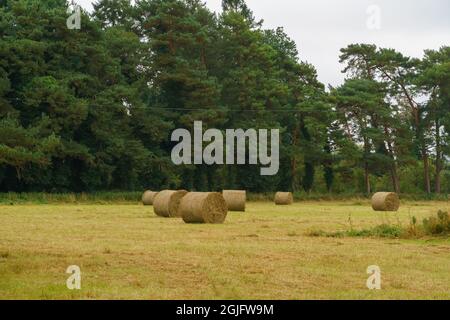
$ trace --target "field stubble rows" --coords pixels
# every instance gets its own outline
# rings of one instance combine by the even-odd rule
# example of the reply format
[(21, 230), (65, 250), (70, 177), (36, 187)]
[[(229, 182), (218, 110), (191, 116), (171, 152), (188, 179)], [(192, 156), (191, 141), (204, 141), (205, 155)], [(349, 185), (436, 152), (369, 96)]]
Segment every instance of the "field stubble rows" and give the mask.
[[(386, 222), (408, 224), (412, 215), (420, 220), (436, 213), (438, 209), (448, 209), (446, 202), (412, 202), (404, 204), (398, 213), (374, 213), (367, 202), (301, 202), (289, 207), (278, 207), (270, 203), (250, 202), (246, 213), (230, 213), (224, 225), (188, 225), (177, 219), (156, 218), (152, 208), (138, 205), (36, 205), (0, 206), (0, 299), (450, 299), (450, 239), (403, 240), (366, 238), (316, 238), (305, 235), (310, 229), (319, 229), (332, 232), (349, 228), (349, 217), (354, 228), (370, 227)], [(79, 265), (82, 273), (82, 289), (70, 291), (66, 286), (66, 268), (70, 265)], [(382, 290), (368, 290), (366, 268), (371, 265), (378, 265), (382, 272)]]

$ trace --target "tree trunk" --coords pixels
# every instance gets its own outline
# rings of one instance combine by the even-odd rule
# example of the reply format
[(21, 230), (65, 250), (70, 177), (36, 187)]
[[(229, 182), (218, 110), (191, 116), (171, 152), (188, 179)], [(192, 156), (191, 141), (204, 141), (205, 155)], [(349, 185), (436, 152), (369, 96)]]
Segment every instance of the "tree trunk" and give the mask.
[[(297, 181), (296, 177), (297, 167), (297, 161), (295, 156), (293, 156), (291, 160), (291, 186), (293, 191), (296, 191), (297, 189)], [(299, 128), (300, 127), (296, 126), (293, 132), (293, 143), (292, 145), (294, 149), (296, 148), (298, 143), (299, 137)]]
[(326, 154), (326, 158), (324, 162), (323, 169), (324, 167), (324, 179), (326, 183), (327, 190), (330, 194), (332, 192), (332, 188), (334, 179), (333, 165), (332, 154), (330, 145), (330, 141), (327, 141), (324, 150)]
[(421, 145), (422, 151), (421, 149), (422, 158), (424, 166), (424, 171), (425, 189), (428, 194), (431, 194), (431, 185), (429, 169), (429, 158), (424, 139), (424, 135), (421, 131), (420, 126), (421, 119), (420, 117), (420, 113), (418, 107), (413, 103), (409, 97), (408, 96), (408, 100), (410, 100), (413, 112), (413, 115), (416, 127), (417, 137), (421, 142), (422, 146)]
[(422, 153), (423, 154), (424, 170), (424, 176), (426, 192), (429, 194), (431, 194), (431, 185), (429, 169), (429, 158), (427, 153), (424, 149)]
[(398, 175), (397, 171), (397, 167), (396, 163), (393, 163), (391, 167), (391, 174), (393, 185), (394, 190), (396, 193), (400, 193), (400, 188)]
[(365, 184), (367, 196), (368, 195), (372, 194), (371, 193), (370, 174), (369, 169), (369, 164), (368, 159), (370, 152), (369, 139), (366, 137), (364, 137), (364, 166)]
[(441, 192), (441, 182), (442, 160), (441, 140), (440, 133), (440, 126), (437, 114), (436, 116), (435, 125), (436, 152), (436, 162), (435, 183), (435, 192), (438, 194), (442, 193)]
[(385, 124), (384, 129), (384, 131), (386, 139), (388, 149), (387, 150), (391, 159), (392, 159), (391, 170), (391, 177), (393, 185), (393, 187), (396, 193), (400, 193), (400, 187), (398, 173), (397, 166), (397, 162), (395, 156), (395, 149), (394, 151), (392, 140), (391, 142), (389, 131), (387, 126)]
[(19, 166), (15, 167), (16, 172), (18, 181), (21, 182), (22, 178), (21, 169), (22, 171), (21, 167), (17, 167)]
[(370, 196), (371, 192), (370, 175), (368, 162), (366, 160), (364, 168), (365, 174), (365, 182), (366, 192), (368, 196), (369, 194)]
[(435, 185), (435, 192), (438, 194), (442, 193), (441, 192), (441, 169), (436, 168)]

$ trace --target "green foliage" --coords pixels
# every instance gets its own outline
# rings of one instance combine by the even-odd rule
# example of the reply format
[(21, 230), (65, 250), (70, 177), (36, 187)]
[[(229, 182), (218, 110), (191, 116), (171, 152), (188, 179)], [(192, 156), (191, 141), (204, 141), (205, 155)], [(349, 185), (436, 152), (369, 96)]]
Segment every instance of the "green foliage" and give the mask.
[(392, 226), (384, 224), (370, 229), (354, 230), (345, 231), (337, 232), (326, 232), (319, 230), (312, 230), (307, 233), (308, 236), (315, 237), (328, 237), (332, 238), (355, 237), (363, 237), (367, 238), (371, 237), (382, 238), (399, 238), (403, 236), (404, 231), (401, 227), (397, 226)]
[[(0, 4), (0, 192), (94, 192), (100, 190), (131, 190), (177, 188), (196, 190), (246, 189), (252, 192), (269, 194), (278, 190), (293, 190), (306, 199), (316, 197), (344, 197), (388, 189), (420, 195), (433, 183), (436, 193), (450, 192), (450, 170), (448, 166), (450, 126), (449, 49), (427, 50), (422, 60), (412, 59), (396, 51), (363, 44), (354, 44), (342, 49), (341, 61), (349, 78), (343, 85), (328, 92), (318, 80), (314, 66), (302, 61), (295, 43), (282, 28), (265, 30), (244, 0), (223, 0), (223, 13), (214, 15), (200, 0), (149, 0), (129, 1), (97, 0), (92, 15), (82, 12), (82, 30), (70, 30), (66, 28), (67, 4), (66, 0), (7, 0)], [(192, 130), (193, 122), (202, 120), (205, 128), (281, 129), (280, 173), (273, 177), (261, 177), (254, 166), (174, 166), (170, 159), (171, 149), (170, 134), (175, 127)], [(420, 95), (429, 98), (424, 104), (415, 102)], [(417, 175), (419, 169), (428, 175)]]
[(142, 196), (142, 192), (121, 192), (115, 191), (107, 192), (82, 193), (12, 193), (14, 192), (6, 193), (0, 193), (0, 204), (8, 205), (21, 204), (43, 204), (70, 203), (72, 204), (79, 203), (136, 203), (140, 201)]
[(450, 218), (448, 212), (445, 212), (440, 210), (437, 214), (437, 217), (432, 217), (423, 220), (423, 227), (426, 235), (446, 235), (450, 233)]
[(371, 229), (356, 231), (351, 231), (347, 233), (348, 236), (353, 237), (369, 237), (390, 238), (398, 238), (402, 236), (403, 231), (401, 227), (397, 226), (392, 226), (383, 224), (375, 227)]
[(15, 168), (18, 178), (21, 179), (23, 170), (27, 165), (34, 164), (41, 166), (46, 166), (50, 165), (50, 160), (60, 146), (60, 139), (53, 134), (47, 135), (43, 133), (48, 125), (49, 118), (42, 118), (38, 126), (25, 128), (19, 125), (17, 119), (10, 117), (4, 119), (0, 119), (0, 165), (6, 165)]
[(406, 227), (399, 224), (393, 225), (389, 223), (385, 223), (368, 229), (354, 230), (352, 225), (347, 231), (329, 232), (325, 232), (321, 230), (310, 230), (306, 235), (313, 237), (329, 237), (333, 238), (352, 237), (360, 237), (369, 238), (367, 237), (384, 238), (406, 239), (421, 238), (427, 236), (435, 237), (436, 236), (446, 236), (450, 235), (450, 217), (448, 213), (441, 210), (439, 210), (436, 217), (431, 217), (423, 220), (423, 224), (419, 225), (416, 217), (411, 217), (410, 225)]
[[(447, 99), (450, 55), (447, 46), (437, 51), (426, 50), (423, 61), (405, 56), (392, 49), (377, 48), (375, 45), (355, 44), (342, 49), (341, 62), (346, 64), (344, 71), (352, 77), (344, 86), (336, 91), (338, 105), (347, 102), (352, 109), (359, 108), (350, 121), (346, 120), (345, 125), (348, 136), (355, 126), (363, 129), (355, 136), (363, 141), (365, 172), (367, 187), (370, 191), (369, 171), (378, 175), (389, 172), (392, 180), (392, 189), (399, 193), (402, 189), (399, 173), (400, 169), (420, 160), (422, 164), (423, 178), (421, 189), (428, 193), (432, 192), (432, 172), (434, 168), (434, 192), (442, 193), (442, 184), (441, 177), (446, 165), (445, 157), (448, 153), (447, 131), (445, 124), (449, 115)], [(351, 92), (348, 88), (355, 81), (370, 81), (383, 90), (381, 91), (371, 88)], [(387, 164), (383, 168), (371, 167), (369, 157), (373, 158), (376, 164), (381, 163)], [(380, 92), (378, 103), (372, 105), (370, 96), (375, 94)], [(417, 101), (424, 98), (429, 98), (424, 104)], [(353, 100), (348, 99), (349, 92), (353, 95)]]

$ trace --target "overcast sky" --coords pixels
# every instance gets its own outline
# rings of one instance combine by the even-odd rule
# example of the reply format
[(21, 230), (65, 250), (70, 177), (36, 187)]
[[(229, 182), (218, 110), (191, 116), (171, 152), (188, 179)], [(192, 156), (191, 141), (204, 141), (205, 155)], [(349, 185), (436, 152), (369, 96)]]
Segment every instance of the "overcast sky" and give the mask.
[[(424, 49), (437, 49), (444, 45), (450, 45), (450, 0), (311, 0), (247, 0), (247, 4), (253, 11), (257, 19), (264, 19), (264, 28), (284, 27), (286, 32), (297, 44), (301, 60), (307, 61), (315, 66), (318, 71), (319, 80), (325, 84), (338, 85), (343, 82), (344, 76), (341, 72), (343, 66), (339, 64), (339, 50), (351, 43), (372, 43), (384, 47), (394, 48), (410, 56), (421, 57)], [(207, 6), (212, 10), (220, 12), (221, 8), (221, 0), (205, 0)], [(77, 0), (76, 2), (91, 11), (91, 0)]]

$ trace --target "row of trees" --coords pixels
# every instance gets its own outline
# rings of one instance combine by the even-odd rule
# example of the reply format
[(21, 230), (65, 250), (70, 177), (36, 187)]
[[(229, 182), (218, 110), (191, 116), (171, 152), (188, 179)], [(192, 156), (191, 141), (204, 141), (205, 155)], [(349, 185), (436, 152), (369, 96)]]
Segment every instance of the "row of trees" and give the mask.
[(346, 135), (360, 147), (360, 156), (364, 169), (366, 192), (371, 193), (370, 172), (390, 172), (394, 191), (400, 192), (399, 167), (414, 163), (418, 159), (423, 162), (422, 166), (424, 187), (424, 191), (429, 193), (433, 192), (430, 161), (434, 163), (434, 192), (441, 193), (441, 176), (446, 164), (449, 153), (450, 107), (450, 47), (443, 47), (438, 51), (427, 50), (422, 60), (407, 57), (392, 49), (377, 48), (373, 45), (352, 45), (342, 50), (341, 60), (346, 66), (345, 70), (351, 77), (340, 87), (332, 90), (339, 122), (344, 126)]
[[(141, 0), (132, 5), (126, 0), (101, 0), (96, 3), (92, 14), (82, 13), (81, 30), (69, 30), (66, 25), (67, 5), (66, 0), (0, 0), (0, 191), (62, 191), (129, 190), (173, 188), (204, 190), (239, 188), (260, 192), (284, 189), (323, 192), (372, 192), (378, 189), (390, 189), (402, 192), (450, 192), (450, 174), (448, 170), (450, 119), (450, 47), (444, 47), (438, 51), (427, 51), (423, 59), (412, 59), (392, 50), (369, 45), (352, 45), (342, 50), (341, 61), (349, 78), (342, 86), (328, 90), (318, 81), (315, 67), (301, 61), (295, 44), (282, 29), (265, 30), (243, 0), (224, 0), (222, 14), (211, 13), (200, 0)], [(281, 130), (280, 172), (274, 177), (261, 177), (256, 166), (175, 166), (169, 157), (173, 146), (169, 136), (175, 128), (192, 129), (194, 121), (203, 121), (204, 128), (277, 128)]]

